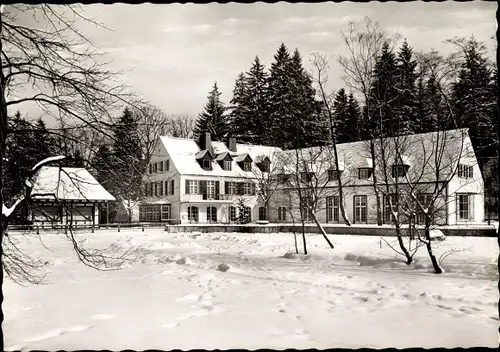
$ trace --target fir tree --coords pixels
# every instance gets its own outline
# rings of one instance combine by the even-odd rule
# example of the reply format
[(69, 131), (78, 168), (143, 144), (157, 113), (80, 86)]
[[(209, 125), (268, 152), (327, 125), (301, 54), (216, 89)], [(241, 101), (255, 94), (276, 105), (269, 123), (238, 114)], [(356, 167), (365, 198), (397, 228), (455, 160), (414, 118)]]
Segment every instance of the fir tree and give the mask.
[(458, 123), (459, 127), (465, 127), (469, 128), (469, 133), (480, 163), (481, 163), (483, 158), (495, 155), (497, 142), (496, 137), (498, 118), (496, 110), (497, 98), (495, 85), (496, 79), (492, 79), (495, 74), (492, 70), (492, 66), (485, 57), (485, 49), (484, 44), (477, 42), (473, 36), (467, 41), (463, 40), (459, 43), (463, 49), (464, 58), (457, 82), (453, 85), (453, 100)]
[(215, 82), (211, 91), (208, 96), (208, 101), (203, 112), (199, 114), (195, 126), (193, 133), (194, 133), (194, 139), (199, 142), (202, 135), (206, 132), (210, 132), (212, 141), (222, 141), (228, 134), (228, 123), (226, 115), (225, 116), (226, 109), (220, 98), (221, 94), (218, 89), (217, 83)]
[(141, 188), (142, 176), (145, 171), (145, 160), (143, 160), (142, 150), (139, 142), (139, 138), (137, 130), (138, 124), (134, 116), (128, 108), (125, 109), (117, 124), (113, 126), (114, 141), (113, 142), (113, 155), (112, 166), (115, 174), (113, 178), (115, 185), (114, 184), (115, 195), (125, 200), (134, 200), (139, 197)]
[(416, 92), (416, 82), (417, 76), (416, 72), (417, 62), (413, 58), (413, 53), (406, 40), (405, 40), (400, 49), (396, 62), (396, 68), (397, 98), (395, 116), (395, 133), (401, 135), (414, 133), (417, 118), (416, 105), (417, 101)]
[(348, 116), (348, 97), (344, 89), (342, 88), (337, 91), (335, 96), (334, 105), (333, 104), (335, 119), (335, 124), (334, 128), (336, 132), (335, 138), (337, 143), (344, 143), (349, 141), (348, 131), (347, 133), (346, 129), (348, 128), (347, 124)]
[(361, 114), (359, 105), (357, 101), (352, 93), (350, 93), (348, 98), (347, 109), (347, 114), (346, 125), (344, 129), (347, 140), (347, 142), (355, 142), (361, 140)]
[(283, 42), (274, 56), (274, 61), (271, 65), (269, 79), (269, 120), (273, 122), (268, 128), (266, 132), (265, 139), (266, 144), (274, 146), (279, 146), (284, 147), (290, 143), (289, 132), (291, 128), (290, 124), (294, 123), (295, 117), (290, 106), (292, 99), (292, 93), (289, 88), (291, 57), (286, 47)]
[(377, 60), (374, 71), (372, 84), (369, 98), (372, 111), (369, 112), (373, 119), (370, 127), (378, 136), (393, 136), (397, 129), (397, 124), (395, 120), (395, 110), (397, 100), (396, 81), (396, 57), (389, 47), (388, 42), (385, 42), (382, 47), (381, 53)]
[(236, 79), (233, 91), (233, 96), (230, 103), (228, 118), (228, 127), (231, 132), (232, 136), (237, 138), (237, 140), (243, 142), (247, 142), (247, 133), (250, 128), (247, 120), (243, 117), (245, 114), (246, 104), (245, 97), (246, 89), (245, 74), (241, 72)]
[(256, 144), (263, 144), (263, 137), (267, 128), (271, 124), (268, 120), (268, 76), (257, 55), (250, 70), (246, 75), (245, 107), (245, 111), (243, 115), (248, 120), (249, 126), (247, 133), (249, 137), (249, 142)]

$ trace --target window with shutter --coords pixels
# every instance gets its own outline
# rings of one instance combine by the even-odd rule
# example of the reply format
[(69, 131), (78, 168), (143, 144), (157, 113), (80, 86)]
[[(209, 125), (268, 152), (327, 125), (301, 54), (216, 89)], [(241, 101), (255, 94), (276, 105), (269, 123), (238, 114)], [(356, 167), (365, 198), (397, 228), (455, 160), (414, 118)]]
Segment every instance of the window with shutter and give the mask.
[(165, 171), (163, 169), (164, 164), (163, 166), (163, 161), (160, 161), (159, 164), (159, 171), (161, 172)]
[(171, 185), (170, 189), (171, 191), (171, 195), (174, 195), (175, 191), (174, 193), (174, 180), (171, 180)]
[(190, 191), (190, 180), (185, 180), (185, 194), (191, 194)]
[(164, 191), (165, 195), (169, 195), (168, 188), (168, 181), (164, 181)]
[(159, 182), (159, 196), (163, 196), (164, 195), (163, 190), (163, 182)]
[(169, 168), (170, 164), (170, 162), (171, 161), (167, 160), (165, 162), (165, 171), (169, 171), (170, 167)]

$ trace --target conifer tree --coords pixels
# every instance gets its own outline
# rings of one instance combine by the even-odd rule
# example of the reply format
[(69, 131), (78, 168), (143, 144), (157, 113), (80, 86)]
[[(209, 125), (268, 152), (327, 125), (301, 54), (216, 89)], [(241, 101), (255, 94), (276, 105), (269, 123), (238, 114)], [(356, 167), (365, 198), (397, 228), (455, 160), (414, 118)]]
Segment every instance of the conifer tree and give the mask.
[(228, 117), (228, 127), (231, 132), (231, 136), (236, 138), (240, 142), (247, 142), (247, 133), (250, 127), (249, 126), (248, 121), (244, 118), (245, 114), (246, 104), (245, 98), (246, 94), (246, 89), (245, 74), (241, 72), (236, 79), (233, 91), (233, 96), (230, 102), (229, 112)]
[[(290, 124), (294, 123), (295, 117), (290, 106), (292, 99), (292, 93), (289, 88), (291, 57), (286, 47), (283, 42), (274, 56), (274, 61), (271, 65), (269, 79), (269, 118), (272, 123), (268, 128), (266, 132), (265, 139), (266, 144), (276, 146), (289, 147), (290, 139), (288, 133), (291, 129)], [(288, 143), (284, 142), (288, 139)]]
[(395, 110), (397, 98), (396, 81), (397, 83), (396, 58), (389, 46), (389, 42), (385, 42), (382, 47), (381, 52), (378, 58), (374, 69), (370, 95), (370, 107), (373, 110), (369, 112), (374, 121), (370, 128), (374, 128), (380, 136), (393, 136), (397, 129), (397, 125), (395, 121)]
[(337, 143), (344, 143), (349, 141), (349, 137), (346, 130), (348, 127), (347, 125), (348, 121), (348, 97), (344, 89), (342, 88), (337, 91), (333, 105), (335, 118), (335, 124), (334, 128), (336, 132), (335, 138)]
[(212, 141), (222, 141), (228, 134), (228, 120), (225, 113), (226, 109), (220, 98), (221, 93), (218, 89), (217, 82), (215, 82), (208, 96), (208, 101), (203, 112), (199, 114), (195, 124), (194, 132), (194, 140), (199, 141), (201, 136), (206, 132), (210, 132)]
[(245, 103), (246, 107), (244, 115), (250, 125), (248, 130), (249, 142), (255, 144), (263, 144), (263, 137), (267, 128), (270, 124), (268, 117), (268, 76), (265, 71), (265, 67), (261, 64), (258, 55), (254, 61), (250, 70), (246, 75), (246, 80)]
[(132, 112), (126, 107), (123, 113), (119, 120), (113, 127), (114, 140), (113, 141), (113, 157), (112, 164), (114, 175), (113, 179), (114, 185), (115, 196), (124, 200), (136, 200), (140, 196), (142, 177), (145, 171), (145, 160), (143, 160), (142, 150), (139, 143), (138, 130), (138, 124)]
[(347, 109), (347, 115), (346, 126), (344, 127), (346, 138), (347, 136), (347, 142), (355, 142), (361, 140), (361, 114), (359, 105), (357, 101), (352, 93), (350, 93), (348, 98)]
[(413, 58), (412, 50), (405, 39), (400, 49), (396, 62), (396, 88), (397, 98), (395, 114), (394, 118), (395, 118), (396, 129), (394, 132), (399, 135), (410, 134), (414, 132), (417, 117), (416, 114), (416, 82), (417, 76), (416, 72), (417, 62)]
[(467, 40), (461, 38), (452, 42), (459, 47), (463, 53), (463, 60), (457, 81), (453, 87), (453, 101), (459, 126), (469, 128), (469, 133), (480, 163), (481, 163), (483, 158), (495, 155), (497, 142), (496, 134), (498, 119), (496, 108), (498, 98), (495, 91), (495, 84), (491, 84), (497, 80), (493, 79), (494, 74), (491, 63), (485, 57), (485, 48), (484, 44), (476, 41), (474, 36)]

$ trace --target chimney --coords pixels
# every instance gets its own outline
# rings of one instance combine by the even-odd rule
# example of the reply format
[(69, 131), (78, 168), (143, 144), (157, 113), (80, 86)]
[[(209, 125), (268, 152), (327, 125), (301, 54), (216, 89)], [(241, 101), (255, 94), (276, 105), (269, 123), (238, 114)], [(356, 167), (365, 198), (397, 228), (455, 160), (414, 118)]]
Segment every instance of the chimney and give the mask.
[(228, 139), (228, 143), (227, 145), (228, 149), (232, 152), (237, 152), (236, 143), (236, 139), (233, 137), (229, 137)]

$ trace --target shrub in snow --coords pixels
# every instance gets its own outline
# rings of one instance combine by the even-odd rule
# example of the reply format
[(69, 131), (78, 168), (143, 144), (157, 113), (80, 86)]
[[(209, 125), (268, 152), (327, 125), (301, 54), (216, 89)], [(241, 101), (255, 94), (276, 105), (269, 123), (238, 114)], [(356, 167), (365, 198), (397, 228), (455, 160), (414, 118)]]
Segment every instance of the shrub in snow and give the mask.
[(432, 229), (434, 230), (430, 230), (430, 237), (431, 241), (444, 241), (446, 238), (442, 231), (437, 229)]
[(176, 264), (180, 264), (181, 265), (185, 264), (189, 264), (192, 262), (189, 259), (189, 258), (182, 257), (176, 260)]
[(344, 260), (349, 261), (355, 261), (357, 260), (357, 256), (353, 254), (349, 253), (345, 256)]
[(222, 263), (218, 265), (216, 269), (217, 271), (226, 272), (230, 268), (228, 264)]
[(292, 252), (286, 252), (284, 256), (282, 257), (286, 259), (291, 259), (295, 257), (296, 255), (296, 253)]

